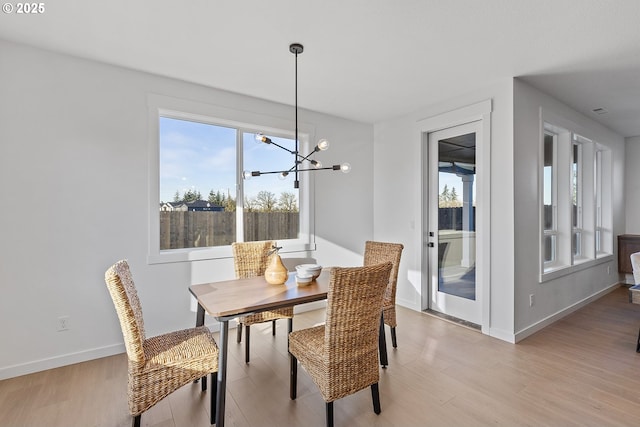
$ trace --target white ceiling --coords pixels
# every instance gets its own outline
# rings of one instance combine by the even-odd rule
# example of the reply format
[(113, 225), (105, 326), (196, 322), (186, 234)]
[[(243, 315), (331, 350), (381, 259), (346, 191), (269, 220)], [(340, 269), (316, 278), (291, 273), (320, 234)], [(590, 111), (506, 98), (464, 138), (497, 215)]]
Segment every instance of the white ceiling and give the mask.
[[(299, 103), (301, 107), (369, 123), (400, 116), (506, 78), (518, 76), (626, 137), (640, 134), (640, 0), (364, 0), (198, 0), (182, 1), (150, 0), (57, 0), (44, 2), (45, 12), (39, 15), (0, 14), (0, 38), (293, 105), (294, 57), (287, 48), (292, 41), (302, 43), (306, 48), (299, 58)], [(610, 113), (598, 116), (590, 110), (601, 107)]]

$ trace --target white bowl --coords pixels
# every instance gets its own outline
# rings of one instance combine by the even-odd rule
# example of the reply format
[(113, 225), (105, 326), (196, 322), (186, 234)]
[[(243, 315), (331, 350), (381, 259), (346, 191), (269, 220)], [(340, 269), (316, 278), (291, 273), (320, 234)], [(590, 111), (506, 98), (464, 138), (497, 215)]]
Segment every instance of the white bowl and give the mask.
[(313, 280), (314, 279), (312, 275), (303, 273), (298, 273), (300, 274), (296, 274), (295, 279), (297, 284), (303, 286), (310, 284)]
[(313, 277), (313, 279), (317, 278), (320, 274), (322, 269), (322, 266), (317, 264), (302, 264), (297, 266), (296, 265), (296, 270), (298, 274), (298, 275), (303, 276), (306, 274), (311, 274)]

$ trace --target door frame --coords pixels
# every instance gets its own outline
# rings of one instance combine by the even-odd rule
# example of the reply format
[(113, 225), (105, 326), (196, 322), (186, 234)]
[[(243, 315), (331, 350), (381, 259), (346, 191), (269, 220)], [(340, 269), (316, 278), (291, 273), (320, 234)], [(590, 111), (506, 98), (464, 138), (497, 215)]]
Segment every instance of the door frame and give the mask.
[(488, 99), (483, 101), (441, 114), (417, 121), (418, 140), (420, 144), (421, 156), (421, 180), (420, 185), (421, 203), (420, 230), (418, 234), (421, 265), (421, 311), (429, 308), (430, 282), (428, 249), (428, 199), (427, 195), (429, 190), (426, 186), (429, 172), (428, 163), (428, 137), (430, 133), (476, 121), (480, 121), (481, 146), (476, 148), (476, 155), (478, 182), (476, 189), (477, 198), (476, 211), (476, 284), (481, 306), (481, 329), (483, 334), (489, 334), (490, 326), (490, 307), (491, 247), (490, 243), (491, 229), (490, 167), (491, 125), (492, 100)]
[[(429, 189), (425, 195), (428, 201), (426, 205), (428, 221), (427, 230), (429, 237), (429, 248), (425, 254), (429, 258), (429, 309), (476, 324), (481, 324), (482, 306), (483, 297), (481, 287), (477, 286), (476, 238), (477, 234), (475, 224), (472, 230), (460, 231), (460, 235), (464, 235), (473, 241), (473, 254), (474, 298), (467, 298), (440, 290), (440, 274), (446, 267), (439, 268), (443, 235), (439, 232), (439, 210), (440, 180), (443, 175), (439, 170), (440, 154), (440, 141), (473, 133), (476, 147), (482, 147), (481, 121), (477, 120), (437, 131), (427, 133), (428, 142), (427, 148), (429, 152), (427, 159), (429, 163), (428, 172), (425, 177)], [(474, 196), (473, 201), (476, 206), (482, 203)], [(477, 174), (473, 174), (475, 188)], [(460, 263), (462, 263), (463, 253), (461, 248)], [(477, 164), (476, 157), (474, 152), (474, 164)], [(464, 246), (463, 238), (459, 241)], [(431, 247), (432, 242), (438, 245)], [(478, 191), (473, 191), (478, 195)]]

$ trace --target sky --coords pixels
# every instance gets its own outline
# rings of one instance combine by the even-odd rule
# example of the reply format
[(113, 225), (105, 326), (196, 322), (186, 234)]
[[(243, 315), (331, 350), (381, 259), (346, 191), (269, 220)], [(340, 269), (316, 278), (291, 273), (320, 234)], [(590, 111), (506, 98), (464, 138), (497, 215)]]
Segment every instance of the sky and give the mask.
[[(199, 191), (203, 199), (207, 199), (211, 190), (236, 197), (236, 129), (190, 121), (161, 117), (159, 129), (160, 133), (160, 201), (173, 201), (177, 190), (181, 195), (188, 190)], [(243, 133), (244, 160), (243, 170), (256, 170), (265, 171), (289, 169), (293, 164), (294, 156), (275, 146), (255, 141), (255, 133)], [(277, 174), (254, 177), (245, 181), (245, 196), (254, 197), (260, 190), (269, 190), (278, 197), (283, 191), (297, 193), (293, 186), (293, 181), (291, 176), (284, 180), (278, 179)], [(294, 141), (280, 138), (272, 138), (274, 142), (293, 149)]]

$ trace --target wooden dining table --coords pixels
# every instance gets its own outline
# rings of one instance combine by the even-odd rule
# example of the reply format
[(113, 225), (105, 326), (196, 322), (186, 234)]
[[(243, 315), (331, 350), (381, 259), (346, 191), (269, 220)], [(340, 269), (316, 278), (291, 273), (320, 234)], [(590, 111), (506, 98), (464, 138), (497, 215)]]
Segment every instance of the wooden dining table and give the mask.
[[(240, 316), (292, 306), (326, 299), (331, 275), (330, 268), (324, 268), (319, 277), (306, 286), (297, 285), (295, 279), (295, 273), (289, 273), (286, 283), (279, 285), (268, 284), (263, 276), (192, 285), (188, 289), (198, 302), (196, 326), (204, 325), (205, 313), (209, 314), (220, 322), (219, 351), (219, 362), (217, 380), (216, 427), (224, 427), (228, 346), (229, 321)], [(379, 340), (380, 362), (384, 368), (388, 363), (387, 357), (383, 318), (381, 316)], [(292, 320), (289, 319), (289, 332), (292, 328)]]

